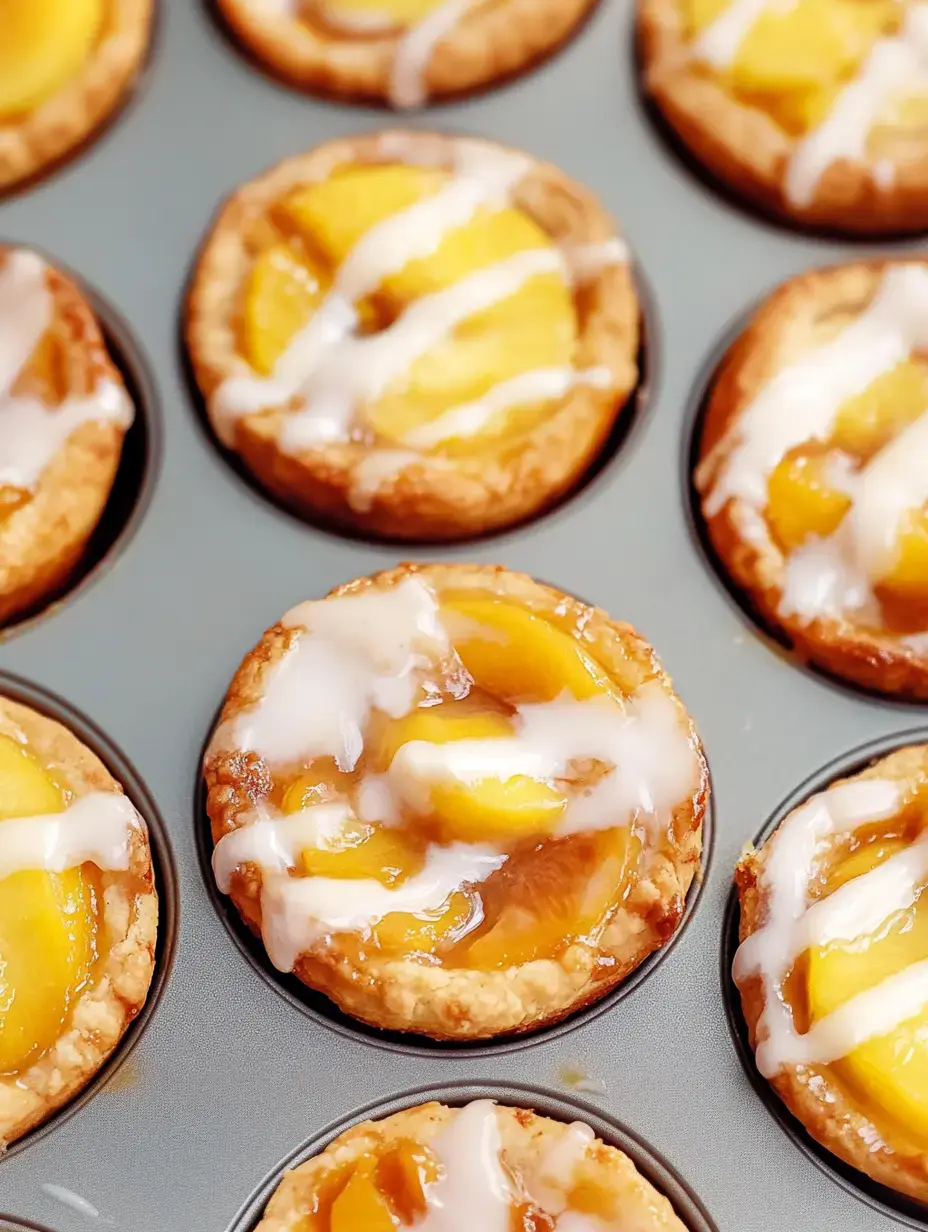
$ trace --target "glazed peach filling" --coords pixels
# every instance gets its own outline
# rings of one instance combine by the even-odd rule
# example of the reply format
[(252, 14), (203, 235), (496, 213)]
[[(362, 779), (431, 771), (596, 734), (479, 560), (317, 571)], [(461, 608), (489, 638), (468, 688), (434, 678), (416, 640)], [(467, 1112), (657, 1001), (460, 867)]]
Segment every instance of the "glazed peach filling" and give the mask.
[[(928, 958), (928, 896), (923, 885), (910, 906), (890, 912), (875, 931), (851, 940), (838, 940), (805, 950), (783, 986), (799, 1029), (803, 1033), (854, 997)], [(928, 1006), (890, 1032), (871, 1039), (824, 1068), (890, 1143), (917, 1143), (922, 1150), (928, 1142)], [(926, 800), (922, 794), (894, 820), (863, 827), (844, 840), (836, 841), (821, 861), (810, 890), (813, 902), (824, 899), (855, 878), (862, 877), (924, 837)]]
[[(448, 186), (452, 176), (440, 170), (393, 164), (346, 167), (326, 180), (299, 188), (279, 202), (262, 218), (251, 236), (254, 258), (242, 301), (239, 343), (243, 355), (258, 374), (269, 375), (297, 333), (310, 321), (350, 252), (379, 224)], [(450, 409), (475, 402), (502, 382), (532, 370), (570, 368), (577, 342), (578, 322), (571, 291), (559, 271), (532, 275), (514, 293), (471, 315), (417, 359), (374, 400), (357, 408), (351, 436), (372, 443), (415, 445), (415, 433)], [(356, 304), (360, 330), (370, 335), (388, 327), (409, 307), (431, 294), (451, 287), (469, 275), (526, 251), (553, 247), (550, 238), (525, 212), (512, 208), (480, 208), (467, 223), (447, 231), (431, 255), (409, 261)], [(549, 403), (512, 406), (493, 415), (478, 433), (442, 439), (439, 449), (454, 452), (525, 432), (551, 407)]]
[[(911, 358), (878, 377), (863, 393), (845, 402), (839, 410), (827, 441), (810, 441), (789, 451), (769, 477), (766, 519), (777, 545), (787, 554), (797, 550), (813, 536), (826, 538), (836, 532), (852, 506), (852, 498), (841, 484), (849, 468), (853, 474), (928, 410), (928, 365), (921, 358)], [(902, 630), (923, 628), (928, 610), (928, 508), (910, 509), (900, 524), (892, 569), (874, 584), (886, 626)]]
[(298, 11), (304, 21), (325, 27), (333, 27), (340, 34), (354, 34), (367, 37), (392, 33), (406, 29), (419, 23), (438, 7), (444, 0), (302, 0)]
[[(386, 913), (364, 933), (340, 933), (338, 943), (343, 950), (419, 956), (451, 966), (492, 970), (559, 955), (576, 940), (594, 948), (634, 881), (642, 840), (624, 826), (554, 837), (569, 797), (593, 785), (608, 768), (594, 760), (571, 764), (567, 779), (556, 781), (478, 769), (468, 776), (410, 782), (399, 824), (372, 824), (352, 818), (323, 844), (303, 850), (296, 875), (358, 880), (373, 879), (394, 890), (423, 869), (432, 844), (489, 844), (508, 854), (504, 864), (482, 882), (457, 888), (435, 911)], [(515, 706), (572, 697), (577, 700), (618, 697), (618, 688), (573, 635), (525, 608), (480, 592), (446, 592), (439, 611), (468, 676), (428, 682), (418, 706), (398, 720), (376, 712), (365, 733), (363, 752), (353, 772), (341, 773), (331, 759), (317, 759), (304, 773), (277, 781), (271, 799), (288, 815), (315, 804), (347, 798), (356, 817), (365, 811), (358, 804), (360, 789), (388, 771), (395, 777), (398, 753), (412, 742), (434, 745), (505, 738), (515, 733)], [(597, 969), (607, 976), (614, 960), (597, 950)], [(629, 667), (629, 692), (642, 682)]]
[(78, 73), (98, 40), (107, 16), (107, 0), (5, 0), (0, 7), (0, 121), (25, 114), (36, 108)]
[[(333, 1169), (325, 1175), (309, 1199), (308, 1207), (293, 1232), (378, 1232), (395, 1232), (396, 1228), (413, 1227), (428, 1215), (427, 1187), (441, 1178), (443, 1167), (435, 1153), (422, 1144), (407, 1139), (366, 1154), (351, 1164)], [(576, 1169), (576, 1179), (567, 1194), (567, 1210), (603, 1220), (615, 1220), (619, 1215), (616, 1196), (581, 1168)], [(510, 1232), (552, 1232), (556, 1221), (528, 1199), (512, 1203), (510, 1217)], [(518, 1176), (512, 1176), (513, 1188), (517, 1193), (523, 1189)]]
[[(897, 33), (905, 7), (894, 0), (798, 0), (794, 5), (769, 4), (745, 35), (730, 66), (724, 71), (710, 70), (734, 97), (767, 111), (788, 133), (799, 136), (820, 124), (831, 109), (840, 91), (857, 75), (877, 39)], [(888, 156), (889, 151), (881, 148), (898, 128), (923, 128), (928, 110), (928, 97), (902, 96), (891, 99), (871, 134), (873, 156)], [(690, 38), (696, 39), (730, 8), (729, 0), (685, 0), (685, 20)]]
[[(89, 979), (96, 959), (99, 880), (91, 865), (58, 873), (33, 870), (15, 872), (0, 881), (0, 1075), (16, 1075), (54, 1044), (60, 1034), (76, 997)], [(10, 819), (57, 813), (66, 807), (61, 790), (35, 757), (23, 746), (7, 736), (0, 736), (0, 829)]]

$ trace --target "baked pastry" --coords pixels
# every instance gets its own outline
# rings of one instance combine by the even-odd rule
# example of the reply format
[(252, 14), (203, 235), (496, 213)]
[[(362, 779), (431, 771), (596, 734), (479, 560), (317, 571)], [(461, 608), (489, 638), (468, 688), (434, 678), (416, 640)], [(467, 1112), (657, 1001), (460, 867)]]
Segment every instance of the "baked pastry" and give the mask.
[(459, 538), (507, 525), (547, 507), (573, 486), (597, 456), (637, 379), (638, 305), (624, 246), (596, 198), (553, 167), (481, 140), (430, 134), (391, 132), (337, 140), (285, 162), (234, 193), (221, 210), (199, 259), (189, 300), (187, 335), (195, 374), (216, 432), (273, 495), (305, 514), (390, 537), (430, 540)]
[(759, 1071), (814, 1138), (843, 1161), (882, 1184), (924, 1202), (928, 1201), (928, 991), (925, 959), (928, 954), (928, 745), (901, 749), (852, 777), (838, 782), (792, 811), (759, 850), (746, 852), (735, 871), (741, 906), (741, 945), (733, 964)]
[(104, 509), (118, 468), (124, 435), (133, 418), (133, 407), (121, 376), (112, 361), (91, 308), (73, 282), (29, 250), (0, 247), (0, 622), (7, 623), (58, 592), (77, 566)]
[(22, 705), (0, 698), (0, 1150), (43, 1121), (81, 1090), (104, 1064), (145, 1001), (153, 973), (158, 910), (147, 832), (144, 822), (100, 760), (64, 726)]
[(928, 5), (918, 0), (803, 0), (784, 6), (769, 0), (640, 0), (640, 44), (647, 89), (670, 125), (702, 164), (744, 197), (766, 209), (801, 223), (860, 233), (924, 230), (928, 224), (928, 136)]
[(218, 8), (237, 37), (273, 74), (297, 87), (339, 97), (382, 100), (399, 109), (418, 108), (431, 99), (445, 98), (490, 86), (526, 70), (556, 51), (580, 27), (596, 0), (272, 0), (217, 0)]
[(712, 388), (703, 424), (696, 478), (709, 535), (722, 563), (767, 623), (784, 634), (800, 654), (834, 674), (872, 689), (916, 698), (928, 698), (928, 400), (928, 262), (915, 260), (862, 263), (810, 272), (785, 284), (764, 304), (726, 356)]
[(539, 1027), (600, 998), (671, 937), (682, 917), (685, 897), (698, 867), (708, 790), (707, 769), (694, 729), (650, 647), (629, 627), (553, 588), (495, 566), (405, 566), (342, 586), (323, 601), (301, 604), (267, 632), (233, 679), (205, 764), (217, 883), (265, 944), (272, 964), (328, 995), (342, 1010), (377, 1027), (416, 1031), (436, 1038), (473, 1039)]
[(312, 1232), (388, 1232), (412, 1226), (504, 1232), (517, 1228), (573, 1232), (622, 1227), (641, 1232), (686, 1232), (667, 1198), (658, 1192), (623, 1152), (596, 1139), (592, 1129), (579, 1121), (566, 1125), (523, 1108), (500, 1106), (486, 1098), (457, 1108), (433, 1102), (399, 1112), (382, 1120), (362, 1122), (340, 1135), (320, 1154), (285, 1174), (255, 1232), (289, 1232), (297, 1227)]
[(148, 49), (154, 11), (154, 0), (5, 0), (0, 9), (0, 192), (35, 176), (77, 148), (112, 115), (132, 85)]

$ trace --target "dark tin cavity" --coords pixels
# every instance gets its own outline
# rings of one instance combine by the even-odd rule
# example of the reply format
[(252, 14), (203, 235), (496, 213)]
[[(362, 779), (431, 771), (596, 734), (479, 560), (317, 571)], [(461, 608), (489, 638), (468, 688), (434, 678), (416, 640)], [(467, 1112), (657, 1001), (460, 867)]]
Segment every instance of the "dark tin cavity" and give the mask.
[(340, 1134), (359, 1122), (368, 1119), (378, 1120), (421, 1104), (436, 1100), (451, 1106), (461, 1106), (478, 1099), (492, 1099), (504, 1105), (529, 1108), (546, 1117), (568, 1123), (582, 1119), (602, 1141), (621, 1150), (633, 1161), (639, 1172), (670, 1200), (678, 1216), (691, 1232), (718, 1232), (717, 1227), (695, 1193), (670, 1163), (634, 1132), (618, 1122), (606, 1117), (590, 1103), (553, 1094), (541, 1088), (526, 1084), (491, 1081), (477, 1082), (459, 1080), (454, 1082), (431, 1084), (402, 1093), (387, 1101), (378, 1101), (362, 1106), (345, 1118), (326, 1127), (295, 1150), (260, 1183), (233, 1220), (226, 1232), (253, 1232), (283, 1174), (321, 1152)]
[(722, 365), (728, 353), (759, 309), (776, 289), (774, 287), (739, 313), (728, 325), (710, 352), (692, 387), (681, 437), (681, 487), (685, 518), (691, 538), (715, 582), (728, 601), (768, 648), (781, 659), (823, 684), (847, 696), (864, 697), (885, 707), (907, 708), (925, 704), (915, 699), (883, 694), (846, 679), (802, 658), (781, 628), (769, 623), (754, 606), (749, 595), (736, 584), (711, 542), (701, 508), (701, 498), (694, 481), (694, 472), (699, 460), (705, 415)]
[[(909, 1228), (924, 1229), (928, 1226), (928, 1207), (878, 1183), (844, 1163), (814, 1139), (780, 1099), (772, 1087), (757, 1070), (738, 991), (731, 974), (734, 956), (738, 947), (740, 912), (737, 890), (731, 886), (724, 915), (720, 961), (720, 975), (728, 1025), (735, 1049), (753, 1088), (777, 1123), (803, 1153), (826, 1175), (843, 1189), (874, 1210)], [(813, 795), (825, 789), (837, 780), (856, 774), (880, 759), (905, 746), (928, 742), (928, 727), (919, 727), (869, 742), (831, 761), (800, 784), (777, 808), (754, 839), (755, 846), (760, 847), (787, 815)]]
[(44, 1226), (30, 1221), (15, 1219), (10, 1216), (4, 1215), (0, 1212), (0, 1232), (51, 1232)]
[(344, 540), (394, 546), (406, 550), (432, 550), (463, 543), (482, 543), (527, 530), (556, 516), (575, 500), (591, 498), (597, 489), (611, 479), (618, 464), (628, 453), (626, 446), (635, 436), (656, 398), (659, 374), (659, 324), (655, 296), (642, 270), (636, 265), (634, 269), (634, 282), (640, 308), (640, 341), (637, 357), (639, 379), (616, 418), (610, 432), (591, 465), (575, 484), (552, 503), (519, 522), (475, 536), (470, 535), (433, 541), (383, 537), (321, 517), (316, 519), (293, 507), (265, 488), (234, 451), (225, 448), (215, 435), (207, 413), (205, 403), (196, 381), (185, 338), (185, 306), (196, 267), (195, 263), (191, 270), (178, 313), (180, 361), (197, 422), (209, 443), (251, 496), (300, 524)]
[(0, 639), (7, 640), (56, 612), (66, 600), (82, 592), (114, 564), (137, 530), (151, 502), (161, 465), (163, 441), (161, 408), (156, 385), (149, 363), (126, 321), (107, 299), (61, 262), (34, 246), (29, 246), (48, 263), (73, 280), (87, 300), (98, 320), (111, 358), (122, 376), (135, 409), (133, 421), (125, 436), (120, 462), (107, 504), (77, 568), (60, 591), (46, 598), (0, 631)]
[(159, 899), (159, 917), (154, 974), (145, 1005), (127, 1029), (112, 1055), (85, 1087), (47, 1120), (19, 1139), (0, 1155), (0, 1165), (59, 1126), (109, 1083), (129, 1058), (158, 1006), (172, 967), (176, 946), (179, 912), (177, 872), (166, 826), (148, 789), (130, 761), (93, 721), (59, 697), (9, 673), (0, 672), (0, 695), (31, 708), (66, 727), (96, 754), (119, 783), (144, 820), (148, 829), (155, 881)]
[(470, 1058), (490, 1056), (521, 1050), (539, 1041), (560, 1037), (604, 1014), (637, 989), (678, 944), (695, 914), (712, 863), (715, 836), (713, 794), (710, 781), (709, 798), (703, 824), (702, 863), (687, 896), (684, 913), (676, 932), (663, 947), (649, 955), (625, 980), (598, 1000), (552, 1025), (471, 1042), (439, 1041), (420, 1034), (381, 1030), (341, 1012), (325, 995), (308, 987), (293, 975), (280, 972), (271, 964), (260, 938), (255, 936), (244, 922), (232, 901), (218, 890), (211, 865), (213, 847), (209, 819), (206, 813), (206, 791), (202, 773), (198, 773), (194, 796), (195, 839), (203, 878), (214, 907), (239, 951), (259, 976), (292, 1006), (320, 1025), (386, 1050), (421, 1056), (440, 1054)]

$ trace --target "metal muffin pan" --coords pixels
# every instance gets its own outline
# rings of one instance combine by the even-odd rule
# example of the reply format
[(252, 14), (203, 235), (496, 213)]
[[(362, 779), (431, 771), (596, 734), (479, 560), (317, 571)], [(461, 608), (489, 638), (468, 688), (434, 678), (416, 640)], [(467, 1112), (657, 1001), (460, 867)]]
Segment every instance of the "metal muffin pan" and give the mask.
[[(241, 1232), (253, 1219), (272, 1172), (346, 1123), (419, 1096), (458, 1100), (498, 1082), (499, 1095), (563, 1117), (590, 1116), (599, 1130), (649, 1158), (693, 1232), (883, 1232), (909, 1224), (855, 1185), (829, 1177), (766, 1108), (728, 1032), (730, 989), (719, 975), (732, 868), (743, 845), (810, 775), (921, 722), (921, 709), (864, 696), (800, 669), (729, 600), (693, 535), (686, 459), (695, 412), (720, 346), (747, 307), (782, 280), (812, 266), (859, 255), (862, 248), (775, 228), (724, 199), (684, 167), (645, 111), (637, 88), (631, 0), (605, 0), (574, 42), (536, 71), (499, 90), (400, 120), (413, 126), (488, 136), (551, 160), (595, 190), (620, 221), (648, 288), (649, 403), (597, 480), (554, 513), (526, 527), (476, 543), (422, 550), (345, 539), (301, 523), (242, 482), (206, 432), (186, 378), (178, 324), (194, 253), (222, 196), (283, 157), (332, 137), (398, 123), (385, 111), (315, 101), (277, 86), (247, 64), (198, 0), (163, 0), (159, 34), (141, 97), (99, 141), (42, 183), (0, 203), (0, 236), (37, 247), (71, 268), (115, 306), (131, 336), (116, 341), (153, 372), (164, 421), (163, 462), (131, 535), (65, 603), (0, 642), (0, 670), (31, 682), (25, 687), (0, 677), (0, 689), (49, 690), (92, 719), (138, 770), (170, 837), (179, 895), (176, 957), (161, 996), (140, 1032), (86, 1099), (0, 1160), (0, 1218), (63, 1232)], [(715, 848), (685, 935), (631, 990), (596, 1012), (508, 1047), (442, 1049), (392, 1041), (388, 1052), (361, 1029), (292, 1003), (245, 956), (204, 876), (197, 772), (203, 742), (234, 669), (267, 626), (294, 603), (406, 558), (499, 563), (540, 576), (636, 625), (656, 647), (699, 727), (710, 761), (715, 794)], [(170, 967), (171, 857), (163, 851), (165, 946)], [(575, 1110), (563, 1073), (587, 1075), (585, 1107)], [(865, 251), (904, 252), (910, 244), (869, 245)]]

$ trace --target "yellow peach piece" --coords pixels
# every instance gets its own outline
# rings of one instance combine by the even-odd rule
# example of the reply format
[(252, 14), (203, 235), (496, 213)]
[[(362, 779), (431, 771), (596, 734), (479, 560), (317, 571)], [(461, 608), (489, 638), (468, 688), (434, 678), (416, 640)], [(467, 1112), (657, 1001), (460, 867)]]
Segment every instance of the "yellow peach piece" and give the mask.
[(601, 695), (618, 696), (618, 691), (605, 672), (585, 650), (580, 641), (542, 617), (521, 606), (503, 600), (464, 596), (445, 599), (441, 610), (449, 625), (456, 650), (468, 672), (479, 687), (510, 704), (551, 701), (563, 694), (582, 700)]
[(402, 718), (391, 722), (385, 728), (377, 754), (377, 762), (381, 769), (387, 770), (401, 746), (417, 740), (439, 745), (459, 740), (482, 740), (511, 736), (515, 730), (512, 720), (502, 714), (491, 711), (479, 711), (450, 702), (436, 706), (417, 708)]
[(733, 0), (685, 0), (685, 6), (684, 10), (687, 29), (691, 36), (696, 36), (715, 21), (730, 5)]
[(322, 299), (327, 278), (324, 272), (283, 242), (265, 250), (256, 258), (246, 289), (242, 319), (241, 345), (243, 354), (253, 368), (262, 375), (269, 375), (291, 340), (308, 322)]
[(100, 31), (104, 16), (104, 0), (5, 0), (0, 6), (0, 119), (31, 111), (77, 74), (91, 53)]
[(412, 1226), (427, 1215), (427, 1205), (424, 1186), (439, 1179), (441, 1170), (437, 1160), (428, 1148), (418, 1143), (406, 1140), (398, 1143), (379, 1160), (376, 1178), (378, 1187), (387, 1198), (391, 1206), (400, 1219), (403, 1226)]
[(393, 1232), (399, 1225), (399, 1221), (393, 1214), (377, 1187), (374, 1179), (376, 1160), (367, 1156), (359, 1162), (347, 1183), (332, 1205), (330, 1220), (330, 1232), (377, 1232)]
[(431, 791), (431, 804), (440, 819), (443, 833), (447, 839), (468, 842), (508, 842), (552, 832), (566, 807), (566, 798), (547, 783), (524, 775), (516, 775), (505, 780), (492, 778), (481, 779), (471, 783), (445, 782), (433, 784)]
[(880, 585), (904, 598), (915, 600), (928, 600), (928, 510), (911, 510), (903, 519), (898, 541), (897, 557), (891, 571), (880, 581)]
[(372, 934), (381, 949), (398, 953), (433, 952), (439, 947), (449, 944), (464, 934), (474, 915), (473, 903), (463, 891), (456, 891), (438, 911), (426, 913), (393, 912), (383, 917), (372, 929)]
[(351, 820), (347, 823), (331, 846), (306, 848), (302, 852), (302, 870), (305, 875), (344, 879), (374, 879), (389, 887), (397, 885), (420, 870), (424, 863), (424, 845), (415, 843), (405, 831)]
[(832, 446), (863, 461), (868, 459), (928, 410), (928, 367), (919, 361), (909, 360), (897, 365), (877, 379), (861, 394), (845, 402), (839, 410), (832, 431), (830, 442)]
[[(73, 995), (86, 978), (94, 956), (96, 923), (91, 886), (77, 868), (57, 875), (38, 870), (19, 871), (0, 881), (0, 1073), (12, 1073), (23, 1068), (55, 1042), (64, 1024)], [(0, 736), (0, 827), (7, 819), (59, 812), (65, 806), (59, 789), (30, 754), (10, 737)]]
[[(851, 998), (928, 957), (928, 896), (923, 892), (911, 907), (893, 912), (871, 936), (809, 950), (808, 975), (809, 1006), (813, 1024)], [(864, 1099), (920, 1141), (928, 1141), (928, 1009), (886, 1035), (867, 1041), (837, 1063), (840, 1072)], [(904, 844), (894, 840), (865, 847), (848, 859), (854, 875), (862, 875), (897, 852)]]
[(795, 550), (810, 536), (828, 536), (834, 532), (851, 506), (851, 498), (831, 485), (828, 478), (829, 461), (826, 454), (788, 454), (774, 470), (768, 482), (767, 521), (780, 547), (787, 552)]
[[(418, 23), (436, 7), (440, 0), (339, 0), (337, 11), (338, 20), (334, 23), (339, 27), (363, 29), (368, 22), (372, 30), (378, 31), (382, 28), (405, 27)], [(317, 13), (324, 20), (333, 18), (333, 6), (314, 0), (303, 0), (303, 5), (312, 13)], [(383, 18), (388, 18), (390, 23), (384, 22)]]

